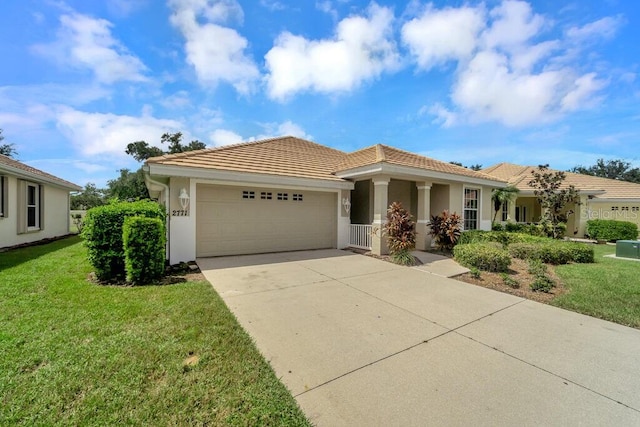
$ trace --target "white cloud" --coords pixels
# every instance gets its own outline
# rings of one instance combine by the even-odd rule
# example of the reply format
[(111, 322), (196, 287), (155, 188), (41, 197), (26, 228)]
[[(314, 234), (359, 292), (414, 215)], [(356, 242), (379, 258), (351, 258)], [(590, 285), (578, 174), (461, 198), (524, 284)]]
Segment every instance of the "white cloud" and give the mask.
[(281, 2), (276, 0), (260, 0), (260, 5), (270, 10), (271, 11), (276, 11), (285, 10), (286, 6)]
[(367, 9), (367, 16), (349, 16), (338, 23), (333, 39), (311, 40), (285, 32), (279, 35), (273, 48), (265, 55), (266, 65), (269, 72), (267, 78), (268, 94), (272, 99), (283, 100), (299, 92), (308, 91), (324, 93), (345, 92), (353, 90), (363, 82), (377, 78), (384, 72), (393, 71), (399, 67), (399, 56), (392, 32), (393, 14), (391, 10), (373, 3)]
[(224, 129), (218, 129), (211, 133), (209, 138), (212, 143), (216, 146), (220, 146), (240, 143), (244, 140), (240, 135), (232, 131)]
[(57, 113), (56, 121), (58, 129), (86, 156), (108, 155), (125, 156), (125, 150), (128, 143), (143, 140), (152, 145), (159, 145), (160, 137), (163, 133), (179, 131), (183, 124), (173, 120), (155, 118), (148, 115), (137, 116), (119, 115), (108, 113), (93, 113), (85, 112), (62, 106)]
[(403, 42), (409, 47), (418, 68), (427, 70), (438, 65), (454, 63), (456, 68), (450, 95), (450, 104), (438, 103), (421, 108), (421, 113), (428, 112), (435, 117), (434, 122), (448, 128), (459, 123), (495, 121), (508, 126), (522, 126), (548, 122), (570, 112), (596, 105), (599, 100), (598, 93), (607, 83), (593, 72), (585, 71), (590, 65), (584, 61), (584, 55), (577, 57), (574, 53), (584, 45), (583, 41), (601, 31), (607, 39), (620, 24), (621, 19), (605, 18), (579, 28), (575, 27), (567, 31), (567, 37), (559, 39), (544, 37), (554, 23), (534, 12), (530, 4), (523, 1), (506, 0), (487, 12), (483, 5), (436, 9), (432, 4), (420, 12), (417, 17), (405, 23), (402, 29)]
[(94, 74), (98, 82), (110, 84), (119, 81), (133, 81), (140, 82), (148, 80), (144, 74), (147, 69), (140, 59), (132, 54), (116, 39), (112, 36), (111, 31), (113, 24), (106, 20), (75, 13), (60, 16), (60, 27), (56, 41), (51, 43), (32, 46), (34, 52), (53, 59), (63, 66), (69, 65), (75, 68), (89, 70)]
[(562, 99), (561, 103), (563, 111), (573, 111), (587, 107), (594, 102), (593, 95), (606, 86), (606, 82), (597, 78), (595, 73), (590, 73), (585, 75), (581, 76), (576, 79), (572, 88)]
[(457, 9), (447, 8), (438, 11), (429, 5), (420, 16), (405, 23), (402, 28), (402, 40), (409, 48), (419, 67), (427, 70), (435, 66), (440, 65), (450, 60), (460, 60), (468, 58), (476, 48), (476, 40), (480, 31), (484, 28), (484, 9), (465, 6)]
[(567, 36), (573, 39), (582, 40), (595, 38), (610, 39), (614, 37), (619, 29), (624, 23), (624, 19), (620, 16), (614, 17), (606, 17), (579, 27), (575, 26), (568, 29), (567, 32)]
[(245, 94), (250, 92), (254, 83), (259, 77), (259, 72), (254, 62), (245, 52), (248, 47), (248, 41), (235, 30), (218, 24), (231, 20), (242, 21), (243, 17), (242, 9), (235, 0), (170, 0), (169, 3), (174, 11), (170, 19), (172, 24), (181, 31), (186, 40), (185, 45), (187, 60), (193, 67), (201, 84), (214, 86), (221, 82), (231, 83), (238, 92)]

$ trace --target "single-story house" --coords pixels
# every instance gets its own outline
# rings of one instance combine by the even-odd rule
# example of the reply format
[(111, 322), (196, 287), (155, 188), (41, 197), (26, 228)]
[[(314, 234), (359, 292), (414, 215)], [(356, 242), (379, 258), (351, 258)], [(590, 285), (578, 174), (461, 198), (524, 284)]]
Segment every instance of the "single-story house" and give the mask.
[[(568, 172), (565, 172), (566, 178), (564, 182), (565, 186), (572, 185), (579, 191), (580, 203), (569, 205), (565, 210), (567, 217), (567, 236), (572, 236), (584, 237), (586, 230), (586, 222), (591, 219), (608, 219), (632, 222), (640, 226), (640, 184)], [(514, 203), (503, 206), (503, 210), (499, 215), (498, 220), (525, 223), (539, 221), (543, 212), (539, 203), (534, 195), (532, 187), (527, 184), (532, 178), (532, 173), (538, 167), (517, 165), (509, 163), (500, 163), (482, 170), (486, 174), (505, 180), (520, 190)]]
[(40, 240), (67, 235), (70, 231), (70, 191), (80, 191), (81, 187), (20, 162), (4, 155), (0, 155), (0, 248), (35, 242)]
[(427, 249), (432, 244), (427, 232), (430, 216), (446, 210), (459, 213), (463, 217), (465, 229), (490, 229), (492, 216), (491, 189), (507, 186), (506, 180), (483, 173), (383, 145), (376, 145), (349, 153), (298, 138), (288, 136), (215, 148), (161, 156), (149, 159), (144, 163), (145, 180), (151, 196), (166, 205), (169, 216), (169, 259), (172, 264), (201, 257), (327, 248), (361, 247), (378, 254), (386, 253), (385, 240), (379, 231), (386, 220), (386, 211), (390, 203), (398, 201), (415, 216), (417, 224), (417, 249)]

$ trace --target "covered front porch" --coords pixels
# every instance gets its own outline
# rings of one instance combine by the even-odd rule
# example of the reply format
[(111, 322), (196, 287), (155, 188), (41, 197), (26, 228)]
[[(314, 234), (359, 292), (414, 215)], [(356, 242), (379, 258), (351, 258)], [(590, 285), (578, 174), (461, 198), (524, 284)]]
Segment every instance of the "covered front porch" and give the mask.
[(388, 206), (394, 202), (400, 202), (414, 218), (416, 222), (416, 250), (426, 250), (431, 248), (432, 240), (429, 234), (431, 216), (439, 214), (446, 210), (460, 214), (464, 219), (463, 229), (477, 229), (491, 227), (484, 219), (481, 211), (483, 191), (481, 187), (467, 187), (460, 183), (423, 181), (382, 176), (356, 181), (351, 196), (349, 246), (369, 250), (379, 255), (388, 253), (382, 231), (386, 218)]

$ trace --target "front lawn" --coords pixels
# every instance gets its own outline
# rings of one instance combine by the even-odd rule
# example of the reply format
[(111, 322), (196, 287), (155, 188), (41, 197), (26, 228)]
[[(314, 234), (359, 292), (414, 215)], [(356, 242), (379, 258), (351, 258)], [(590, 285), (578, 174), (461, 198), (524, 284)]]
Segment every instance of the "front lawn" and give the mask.
[(296, 403), (222, 301), (206, 281), (195, 281), (163, 286), (133, 287), (110, 287), (95, 285), (86, 280), (91, 269), (86, 260), (86, 251), (76, 236), (49, 244), (0, 253), (0, 425), (309, 425)]
[(557, 274), (560, 278), (569, 292), (559, 296), (552, 301), (553, 305), (625, 325), (640, 328), (640, 262), (609, 258), (603, 256), (615, 253), (615, 246), (605, 245), (595, 245), (595, 264), (571, 264), (554, 267)]

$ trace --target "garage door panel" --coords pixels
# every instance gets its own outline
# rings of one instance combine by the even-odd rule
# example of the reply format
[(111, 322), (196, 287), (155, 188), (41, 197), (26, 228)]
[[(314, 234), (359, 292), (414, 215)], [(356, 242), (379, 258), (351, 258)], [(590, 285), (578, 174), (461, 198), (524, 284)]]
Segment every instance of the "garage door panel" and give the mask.
[[(336, 227), (337, 205), (335, 193), (328, 193), (279, 189), (255, 190), (237, 187), (198, 185), (197, 192), (197, 256), (210, 256), (327, 248), (336, 247)], [(242, 199), (243, 191), (254, 191), (254, 199)], [(271, 193), (272, 200), (260, 199), (262, 191)], [(277, 193), (286, 193), (288, 200), (277, 200)], [(293, 194), (302, 194), (303, 201), (293, 200)]]

